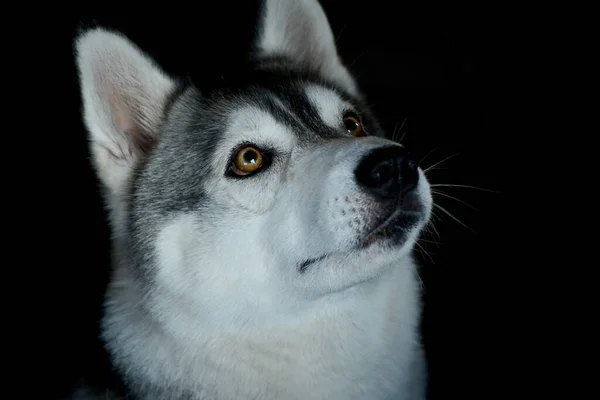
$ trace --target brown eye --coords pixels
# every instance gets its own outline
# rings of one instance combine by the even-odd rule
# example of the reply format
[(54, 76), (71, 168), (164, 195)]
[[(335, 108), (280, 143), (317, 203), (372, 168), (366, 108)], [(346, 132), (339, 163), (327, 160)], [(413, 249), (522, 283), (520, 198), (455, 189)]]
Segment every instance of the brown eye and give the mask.
[(352, 112), (349, 112), (345, 114), (343, 119), (345, 128), (347, 129), (348, 133), (355, 137), (359, 137), (364, 136), (364, 132), (362, 124), (358, 115)]
[(253, 147), (249, 146), (241, 149), (236, 155), (233, 163), (231, 167), (232, 171), (237, 175), (244, 176), (252, 173), (260, 169), (263, 163), (263, 157), (260, 151)]

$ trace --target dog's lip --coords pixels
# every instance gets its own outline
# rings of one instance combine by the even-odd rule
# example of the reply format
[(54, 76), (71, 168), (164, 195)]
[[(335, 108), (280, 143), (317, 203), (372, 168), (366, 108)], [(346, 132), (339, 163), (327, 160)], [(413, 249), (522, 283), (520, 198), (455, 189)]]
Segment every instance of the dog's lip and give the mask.
[(398, 217), (400, 216), (401, 212), (402, 211), (397, 208), (395, 208), (390, 214), (382, 223), (377, 226), (366, 235), (364, 241), (368, 241), (371, 237), (375, 235), (382, 230)]
[(297, 268), (300, 273), (305, 272), (308, 268), (311, 265), (320, 261), (321, 261), (326, 258), (329, 254), (325, 254), (318, 257), (315, 257), (306, 259), (300, 263), (299, 263)]
[[(415, 195), (408, 195), (405, 199), (400, 199), (393, 210), (384, 221), (368, 233), (357, 245), (353, 250), (359, 249), (363, 250), (371, 245), (379, 239), (377, 236), (381, 231), (386, 229), (391, 224), (402, 219), (421, 219), (424, 214), (422, 204)], [(316, 257), (308, 258), (297, 264), (297, 268), (301, 273), (306, 271), (310, 265), (317, 263), (336, 253), (328, 253)], [(404, 207), (409, 204), (411, 205), (408, 207)], [(406, 204), (408, 200), (410, 203)]]
[[(363, 250), (377, 240), (376, 236), (379, 232), (398, 219), (404, 217), (409, 217), (414, 214), (419, 214), (415, 212), (405, 212), (396, 208), (385, 221), (374, 229), (351, 250), (356, 250), (358, 249)], [(300, 273), (305, 272), (311, 265), (319, 262), (336, 253), (327, 253), (316, 257), (308, 258), (297, 264), (297, 268)]]
[(393, 224), (402, 220), (413, 220), (413, 224), (424, 216), (422, 211), (405, 210), (401, 208), (396, 208), (383, 222), (376, 227), (363, 238), (359, 243), (358, 247), (363, 249), (370, 246), (379, 239), (378, 235), (392, 224)]

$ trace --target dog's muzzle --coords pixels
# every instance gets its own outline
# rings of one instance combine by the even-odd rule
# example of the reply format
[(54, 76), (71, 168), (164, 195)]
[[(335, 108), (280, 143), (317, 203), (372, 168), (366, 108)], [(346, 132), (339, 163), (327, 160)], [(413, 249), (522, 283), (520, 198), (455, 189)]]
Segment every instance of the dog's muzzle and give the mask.
[(358, 164), (355, 171), (356, 182), (379, 204), (385, 218), (379, 220), (367, 236), (362, 239), (359, 247), (365, 247), (379, 240), (384, 240), (393, 245), (400, 245), (405, 242), (407, 235), (419, 222), (424, 216), (424, 204), (416, 189), (419, 182), (419, 172), (417, 163), (406, 149), (400, 146), (395, 145), (383, 147), (373, 150), (364, 156)]

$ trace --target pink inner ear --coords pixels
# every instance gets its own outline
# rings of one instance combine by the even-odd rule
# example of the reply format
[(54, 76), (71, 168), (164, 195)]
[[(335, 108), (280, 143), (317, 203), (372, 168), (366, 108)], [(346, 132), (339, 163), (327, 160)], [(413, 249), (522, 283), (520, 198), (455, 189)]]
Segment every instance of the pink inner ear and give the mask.
[(133, 107), (129, 105), (125, 99), (113, 92), (109, 97), (109, 102), (113, 118), (120, 132), (126, 140), (129, 155), (142, 155), (148, 152), (155, 143), (150, 133), (145, 131), (141, 123), (141, 116), (136, 115), (136, 111)]
[(135, 124), (134, 119), (130, 112), (127, 112), (127, 107), (122, 98), (118, 95), (113, 92), (111, 92), (109, 96), (109, 104), (111, 109), (112, 115), (119, 130), (123, 133), (133, 128)]

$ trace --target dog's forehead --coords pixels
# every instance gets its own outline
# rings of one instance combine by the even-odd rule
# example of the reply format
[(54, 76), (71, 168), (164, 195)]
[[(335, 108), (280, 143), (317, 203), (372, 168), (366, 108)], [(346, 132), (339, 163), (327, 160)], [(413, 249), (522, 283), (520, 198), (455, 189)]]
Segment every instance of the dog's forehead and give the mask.
[(310, 141), (324, 137), (335, 137), (343, 134), (343, 111), (353, 108), (351, 104), (332, 88), (314, 83), (295, 82), (288, 85), (282, 85), (274, 87), (254, 86), (223, 101), (221, 109), (226, 110), (228, 130), (228, 135), (235, 136), (259, 135), (265, 140), (287, 140)]
[(318, 113), (323, 122), (334, 129), (338, 129), (342, 121), (341, 117), (345, 111), (353, 108), (353, 105), (348, 101), (342, 98), (340, 94), (329, 88), (315, 84), (310, 84), (303, 87), (308, 100)]
[(242, 142), (279, 147), (291, 147), (296, 141), (297, 137), (294, 133), (293, 126), (294, 122), (290, 120), (289, 116), (283, 115), (275, 110), (269, 110), (251, 103), (243, 104), (237, 105), (232, 109), (227, 122), (222, 143), (225, 147), (233, 147)]

